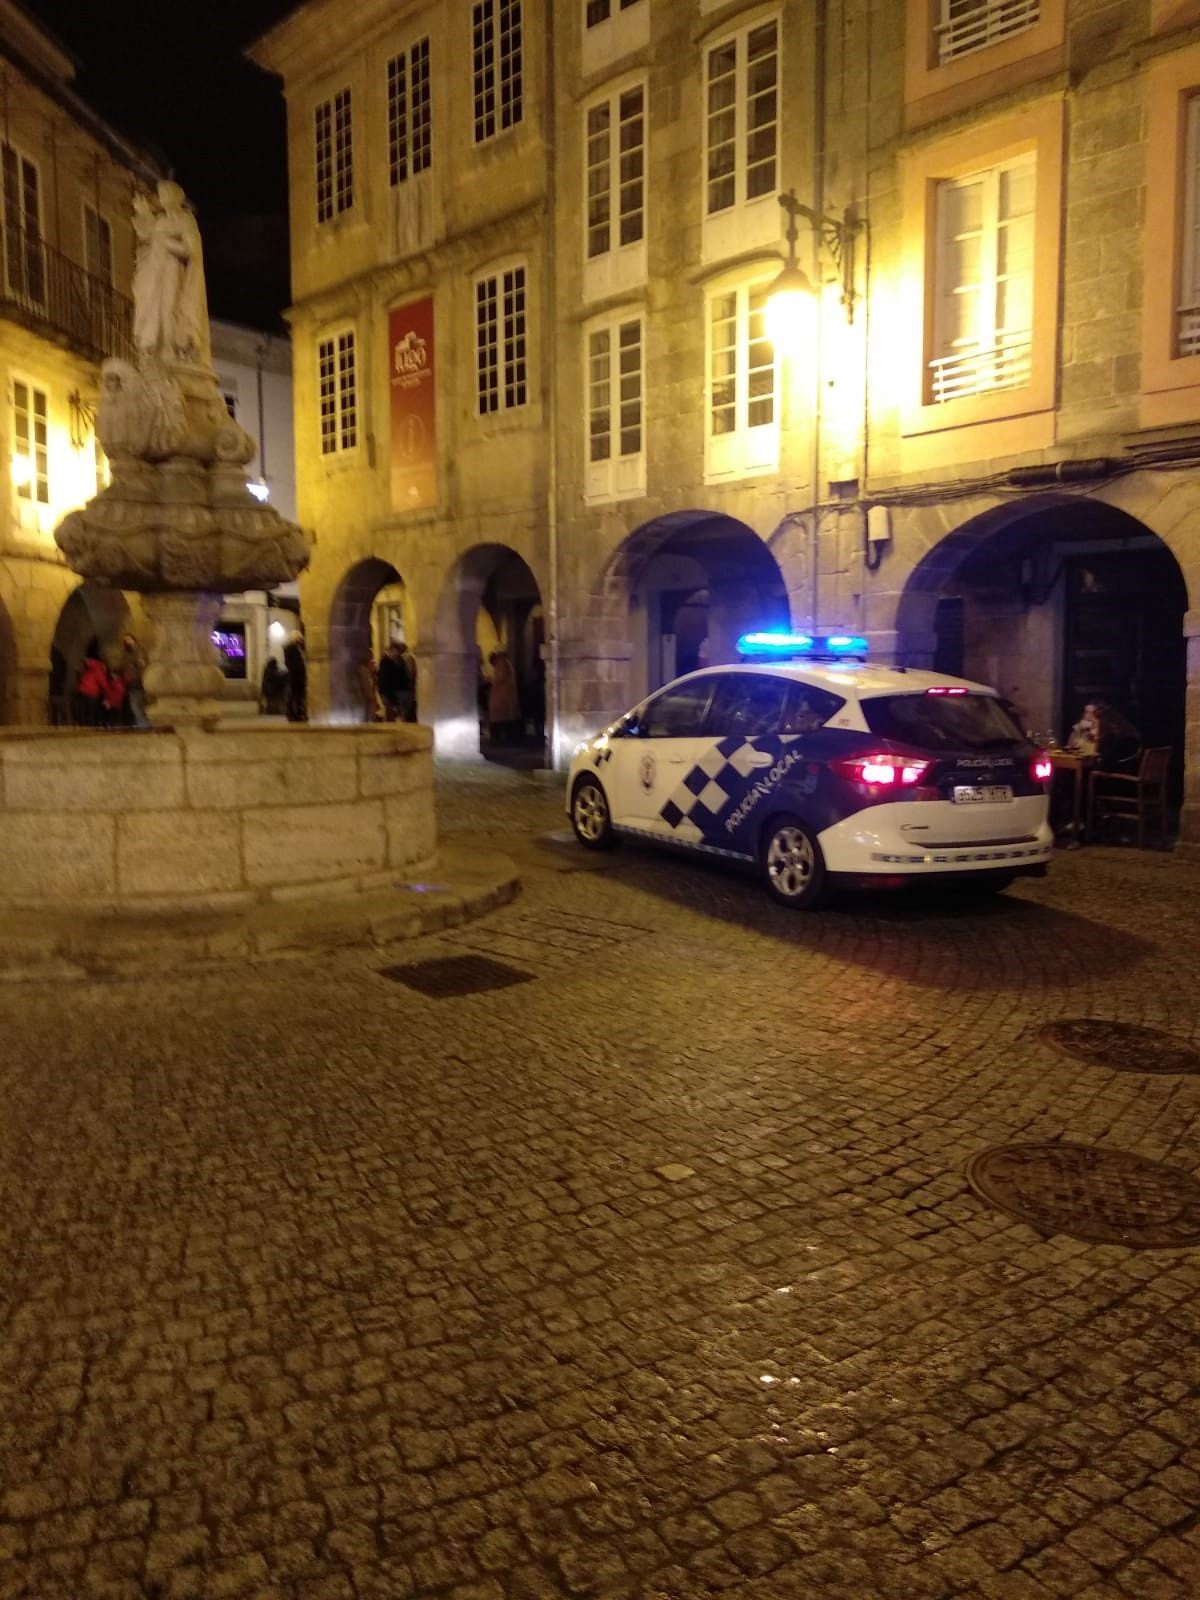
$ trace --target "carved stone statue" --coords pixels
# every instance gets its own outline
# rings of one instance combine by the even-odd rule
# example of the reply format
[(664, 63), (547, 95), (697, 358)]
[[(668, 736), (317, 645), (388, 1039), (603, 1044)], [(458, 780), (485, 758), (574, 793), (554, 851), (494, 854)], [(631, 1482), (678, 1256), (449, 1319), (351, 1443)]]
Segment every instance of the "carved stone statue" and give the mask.
[(140, 354), (163, 362), (207, 366), (212, 361), (200, 232), (180, 186), (165, 179), (158, 184), (156, 200), (140, 193), (133, 202), (133, 221), (137, 244), (133, 284), (134, 314), (134, 341)]

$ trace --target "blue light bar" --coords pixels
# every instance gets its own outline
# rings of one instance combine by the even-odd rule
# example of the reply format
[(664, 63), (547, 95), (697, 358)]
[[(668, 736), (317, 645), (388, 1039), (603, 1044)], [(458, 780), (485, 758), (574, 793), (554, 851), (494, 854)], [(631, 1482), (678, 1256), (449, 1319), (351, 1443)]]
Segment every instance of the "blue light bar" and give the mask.
[(867, 657), (868, 645), (864, 638), (844, 634), (823, 636), (777, 631), (764, 631), (744, 634), (737, 642), (738, 653), (743, 656), (761, 658), (829, 657)]

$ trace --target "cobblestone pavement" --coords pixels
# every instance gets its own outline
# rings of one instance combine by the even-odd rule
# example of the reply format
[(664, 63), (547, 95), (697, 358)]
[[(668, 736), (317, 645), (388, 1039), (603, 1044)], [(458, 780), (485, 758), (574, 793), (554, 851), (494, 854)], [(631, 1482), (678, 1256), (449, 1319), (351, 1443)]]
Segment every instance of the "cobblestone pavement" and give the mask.
[[(0, 1597), (82, 1600), (554, 1600), (558, 1597), (917, 1600), (964, 1594), (994, 1600), (1193, 1600), (1200, 1591), (1200, 1408), (1197, 1397), (1199, 1249), (1137, 1250), (1040, 1235), (985, 1205), (962, 1176), (971, 1155), (997, 1142), (1066, 1139), (1200, 1169), (1200, 1077), (1119, 1074), (1075, 1061), (1037, 1038), (1038, 1024), (1067, 1015), (1149, 1022), (1196, 1041), (1198, 869), (1156, 852), (1082, 850), (989, 904), (861, 899), (809, 918), (778, 910), (740, 876), (630, 849), (599, 859), (542, 836), (565, 827), (554, 784), (468, 767), (439, 780), (446, 836), (500, 843), (520, 860), (526, 887), (516, 903), (470, 926), (403, 946), (161, 978), (0, 986), (0, 1295)], [(428, 998), (380, 975), (387, 964), (468, 952), (512, 964), (532, 981), (464, 998)]]

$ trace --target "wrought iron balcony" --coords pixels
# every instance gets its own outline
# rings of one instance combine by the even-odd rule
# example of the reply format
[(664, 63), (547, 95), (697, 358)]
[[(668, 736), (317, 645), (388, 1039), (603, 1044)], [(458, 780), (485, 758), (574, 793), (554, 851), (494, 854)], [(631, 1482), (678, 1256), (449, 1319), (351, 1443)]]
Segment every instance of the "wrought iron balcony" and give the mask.
[(3, 241), (3, 269), (0, 273), (0, 316), (18, 321), (35, 333), (64, 344), (88, 360), (99, 361), (110, 355), (132, 360), (132, 307), (129, 299), (39, 238), (18, 228), (4, 227), (0, 231)]

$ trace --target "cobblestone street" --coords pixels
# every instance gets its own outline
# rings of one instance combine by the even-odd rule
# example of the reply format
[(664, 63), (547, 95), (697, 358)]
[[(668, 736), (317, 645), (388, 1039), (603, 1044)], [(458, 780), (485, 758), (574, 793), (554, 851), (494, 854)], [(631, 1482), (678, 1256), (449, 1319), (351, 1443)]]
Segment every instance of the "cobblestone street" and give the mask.
[[(505, 850), (520, 863), (524, 890), (513, 904), (466, 926), (377, 952), (334, 948), (307, 958), (144, 978), (0, 984), (0, 1297), (0, 1600), (560, 1600), (685, 1600), (724, 1593), (742, 1600), (1044, 1600), (1193, 1600), (1200, 1591), (1200, 1247), (1141, 1250), (1041, 1234), (984, 1203), (963, 1176), (969, 1159), (993, 1145), (1060, 1140), (1143, 1156), (1190, 1175), (1200, 1172), (1200, 1076), (1111, 1071), (1070, 1057), (1037, 1035), (1043, 1023), (1075, 1016), (1143, 1023), (1200, 1043), (1196, 1001), (1200, 868), (1155, 851), (1081, 850), (993, 901), (859, 897), (807, 918), (775, 908), (752, 879), (628, 847), (599, 858), (565, 840), (560, 786), (506, 770), (464, 766), (438, 778), (442, 836)], [(530, 980), (457, 999), (425, 996), (382, 974), (389, 966), (466, 953), (509, 964)]]

